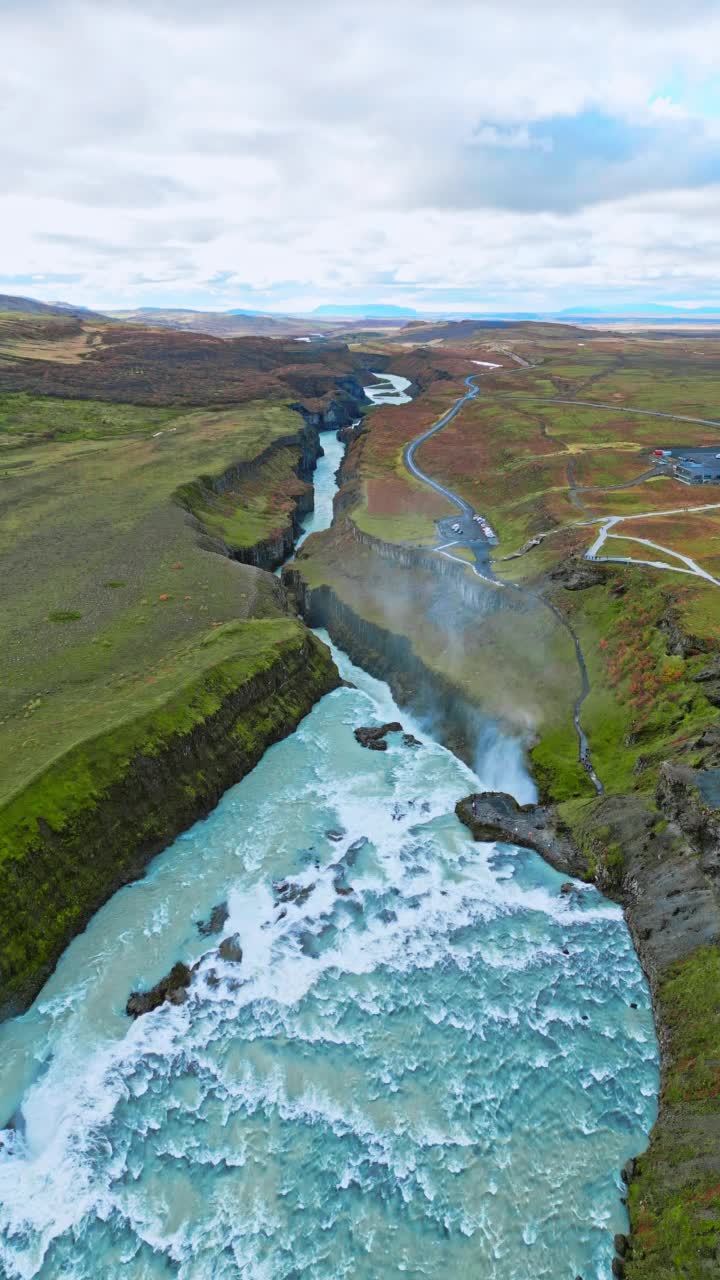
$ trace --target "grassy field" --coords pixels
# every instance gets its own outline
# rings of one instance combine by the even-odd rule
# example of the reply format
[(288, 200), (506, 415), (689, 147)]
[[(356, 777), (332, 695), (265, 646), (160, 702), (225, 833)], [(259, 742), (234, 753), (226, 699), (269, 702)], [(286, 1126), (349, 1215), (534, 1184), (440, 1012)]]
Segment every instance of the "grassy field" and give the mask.
[[(708, 661), (704, 653), (690, 659), (669, 655), (659, 622), (674, 606), (682, 617), (682, 603), (690, 593), (706, 597), (714, 589), (678, 576), (678, 587), (666, 587), (659, 573), (616, 567), (612, 576), (623, 592), (612, 596), (603, 586), (583, 592), (563, 592), (558, 599), (582, 642), (592, 688), (583, 708), (583, 724), (590, 739), (596, 770), (609, 792), (654, 791), (658, 762), (671, 756), (678, 745), (696, 738), (714, 713), (692, 676)], [(714, 625), (708, 617), (700, 636), (711, 643)]]
[(586, 335), (581, 344), (565, 341), (564, 350), (553, 350), (560, 342), (537, 341), (532, 357), (540, 362), (535, 369), (523, 374), (521, 387), (499, 374), (492, 374), (492, 381), (514, 391), (533, 391), (540, 395), (556, 395), (633, 407), (718, 419), (720, 406), (720, 377), (714, 340), (699, 341), (691, 337), (670, 340), (628, 336)]
[[(700, 568), (720, 579), (720, 509), (711, 511), (630, 520), (615, 526), (612, 532), (617, 532), (625, 538), (637, 538), (649, 540), (671, 551), (683, 554), (694, 560)], [(633, 555), (637, 557), (664, 558), (653, 548), (636, 543)], [(668, 563), (681, 563), (670, 559)], [(608, 540), (608, 547), (615, 545)]]
[[(714, 436), (711, 428), (627, 416), (608, 410), (544, 404), (519, 393), (537, 375), (535, 370), (518, 370), (512, 376), (505, 371), (483, 378), (481, 398), (469, 404), (443, 431), (423, 444), (416, 457), (420, 465), (487, 515), (500, 534), (503, 554), (520, 547), (529, 537), (598, 516), (661, 510), (699, 501), (698, 496), (668, 476), (639, 481), (653, 466), (651, 447), (676, 443), (680, 432), (685, 443), (708, 444)], [(370, 430), (357, 457), (360, 482), (355, 491), (353, 518), (359, 527), (387, 541), (423, 544), (434, 538), (436, 520), (454, 510), (443, 499), (408, 475), (402, 463), (403, 446), (433, 423), (463, 391), (456, 358), (451, 379), (434, 382), (417, 402), (402, 409), (378, 409), (369, 416)], [(494, 389), (498, 379), (518, 390), (514, 395)]]
[[(222, 412), (169, 413), (164, 428), (143, 421), (148, 411), (116, 406), (78, 406), (76, 436), (71, 403), (59, 402), (70, 434), (51, 440), (20, 440), (12, 428), (32, 421), (27, 400), (20, 396), (15, 420), (10, 397), (5, 397), (4, 412), (9, 429), (2, 452), (4, 503), (0, 545), (5, 606), (0, 623), (3, 673), (0, 730), (2, 796), (6, 798), (72, 745), (159, 703), (207, 661), (206, 641), (225, 623), (280, 615), (281, 610), (264, 575), (199, 549), (196, 533), (173, 494), (198, 475), (218, 475), (233, 464), (249, 462), (275, 441), (297, 434), (303, 420), (285, 405), (261, 403)], [(266, 533), (277, 526), (277, 510), (248, 514), (248, 533)], [(242, 502), (241, 490), (233, 497), (239, 512)], [(90, 411), (93, 435), (85, 437)], [(284, 449), (281, 482), (287, 479)]]
[[(454, 506), (410, 475), (404, 466), (402, 456), (405, 445), (429, 426), (450, 407), (464, 390), (461, 377), (443, 379), (431, 378), (423, 395), (403, 407), (387, 406), (374, 408), (366, 416), (367, 429), (353, 445), (352, 462), (359, 482), (350, 489), (352, 518), (359, 528), (385, 541), (403, 543), (422, 543), (433, 540), (436, 520), (454, 513)], [(406, 367), (401, 360), (394, 360), (392, 369), (400, 371)], [(411, 365), (406, 376), (413, 372)]]
[(411, 476), (396, 473), (383, 476), (372, 476), (363, 482), (362, 499), (354, 509), (354, 518), (358, 528), (385, 541), (416, 545), (424, 545), (433, 541), (436, 520), (454, 513), (455, 507)]
[[(720, 520), (715, 512), (694, 514), (681, 508), (719, 499), (712, 486), (699, 495), (668, 476), (639, 480), (653, 465), (651, 445), (711, 442), (713, 428), (622, 414), (622, 404), (637, 404), (652, 389), (648, 408), (658, 406), (665, 394), (668, 412), (707, 413), (720, 384), (720, 345), (706, 339), (667, 340), (588, 334), (555, 326), (520, 326), (493, 336), (503, 368), (482, 376), (480, 396), (417, 452), (419, 465), (488, 516), (501, 538), (494, 560), (498, 575), (521, 584), (538, 582), (569, 554), (581, 554), (596, 537), (598, 517), (640, 515), (679, 509), (677, 515), (657, 515), (617, 525), (601, 554), (628, 554), (637, 559), (663, 559), (663, 554), (627, 539), (642, 536), (695, 559), (711, 573), (720, 571)], [(606, 593), (550, 590), (555, 603), (582, 634), (596, 678), (582, 717), (610, 785), (628, 786), (640, 752), (616, 750), (629, 734), (655, 738), (658, 750), (671, 747), (673, 726), (685, 717), (691, 726), (708, 708), (691, 679), (691, 663), (681, 676), (688, 704), (678, 706), (679, 688), (671, 680), (671, 667), (657, 623), (670, 607), (684, 626), (714, 642), (713, 626), (720, 617), (718, 590), (680, 573), (641, 569), (629, 592), (615, 600)], [(451, 513), (444, 500), (406, 474), (402, 460), (403, 447), (443, 413), (463, 390), (461, 375), (474, 359), (493, 359), (487, 331), (466, 324), (419, 326), (413, 333), (431, 340), (435, 377), (411, 406), (375, 410), (368, 417), (368, 432), (352, 447), (347, 510), (355, 526), (386, 542), (431, 545), (437, 518)], [(608, 675), (600, 641), (613, 645), (629, 618), (643, 639), (644, 652), (633, 655), (645, 678), (645, 696), (655, 704), (654, 721), (644, 723), (643, 709), (616, 674)], [(351, 568), (359, 553), (351, 550), (345, 565), (326, 550), (321, 571), (341, 594), (354, 590), (375, 619), (380, 609)], [(544, 404), (524, 396), (544, 379), (553, 393), (619, 402), (617, 410)], [(540, 534), (550, 535), (530, 552), (512, 560), (500, 559)], [(502, 348), (520, 352), (536, 366), (512, 370)], [(635, 615), (636, 600), (644, 609), (655, 621), (645, 626)], [(466, 655), (454, 659), (453, 674), (462, 673)], [(536, 718), (537, 695), (528, 695)]]
[(155, 333), (69, 318), (0, 315), (0, 475), (3, 488), (0, 547), (4, 607), (0, 623), (0, 859), (4, 892), (0, 906), (0, 1017), (25, 1008), (72, 937), (114, 889), (141, 873), (148, 859), (199, 817), (311, 708), (338, 679), (329, 654), (290, 613), (274, 577), (211, 549), (223, 544), (262, 561), (264, 544), (283, 543), (291, 530), (298, 499), (307, 504), (308, 487), (297, 471), (312, 464), (316, 440), (295, 406), (305, 390), (310, 408), (323, 410), (347, 393), (336, 384), (356, 363), (345, 347), (310, 359), (293, 345), (252, 339), (231, 345), (206, 336)]
[(34, 396), (24, 393), (0, 393), (0, 455), (0, 474), (3, 470), (3, 451), (24, 440), (32, 444), (47, 441), (71, 441), (83, 439), (107, 440), (116, 435), (125, 438), (132, 436), (145, 437), (173, 426), (192, 424), (193, 415), (164, 407), (142, 407), (89, 400), (82, 401)]
[[(154, 677), (130, 673), (118, 679), (114, 704), (111, 696), (102, 708), (94, 704), (95, 719), (73, 743), (72, 768), (66, 750), (49, 767), (35, 770), (32, 787), (24, 788), (0, 812), (0, 859), (18, 856), (18, 832), (25, 831), (31, 840), (38, 817), (58, 831), (68, 820), (68, 815), (91, 803), (117, 776), (119, 767), (126, 767), (136, 752), (154, 756), (168, 735), (187, 732), (199, 721), (218, 710), (225, 692), (251, 678), (269, 662), (278, 645), (293, 639), (298, 629), (293, 619), (279, 615), (271, 618), (247, 618), (225, 622), (189, 643), (175, 646), (172, 654), (147, 668)], [(11, 830), (14, 837), (12, 843), (6, 838)]]
[[(531, 536), (597, 516), (631, 515), (720, 501), (720, 486), (709, 486), (699, 494), (667, 475), (640, 480), (653, 466), (651, 446), (676, 443), (680, 433), (685, 444), (708, 444), (714, 436), (710, 428), (618, 416), (609, 411), (545, 405), (520, 396), (494, 396), (491, 375), (482, 395), (438, 434), (423, 444), (418, 460), (429, 473), (456, 491), (489, 517), (500, 534), (503, 554), (519, 547)], [(514, 385), (524, 385), (526, 373), (522, 371)]]
[[(419, 465), (488, 516), (501, 538), (493, 563), (503, 579), (532, 585), (570, 554), (581, 554), (597, 536), (597, 517), (663, 511), (701, 500), (668, 476), (633, 483), (653, 466), (650, 451), (660, 429), (667, 439), (707, 443), (712, 429), (622, 415), (622, 411), (551, 405), (520, 397), (520, 390), (535, 385), (539, 376), (581, 388), (601, 377), (632, 378), (639, 389), (653, 382), (661, 362), (674, 389), (669, 401), (674, 409), (684, 408), (685, 386), (674, 386), (686, 364), (688, 343), (674, 347), (630, 339), (572, 337), (555, 329), (544, 335), (535, 330), (531, 344), (525, 331), (511, 345), (539, 363), (535, 369), (496, 370), (481, 379), (481, 395), (418, 451)], [(347, 511), (356, 527), (391, 544), (431, 545), (437, 518), (453, 513), (444, 500), (406, 474), (402, 459), (403, 446), (435, 421), (463, 391), (461, 376), (473, 358), (491, 358), (489, 349), (465, 338), (461, 349), (449, 349), (450, 338), (443, 338), (444, 348), (432, 347), (436, 366), (447, 360), (447, 377), (437, 376), (411, 406), (374, 410), (368, 417), (368, 432), (352, 447)], [(554, 588), (551, 598), (581, 634), (595, 678), (582, 715), (603, 778), (611, 786), (635, 785), (633, 769), (641, 752), (617, 749), (644, 715), (620, 680), (607, 676), (600, 640), (613, 643), (613, 627), (622, 616), (631, 616), (644, 640), (647, 655), (635, 654), (637, 661), (654, 663), (646, 684), (657, 704), (654, 723), (639, 725), (639, 738), (655, 737), (657, 749), (670, 748), (673, 726), (686, 713), (689, 723), (702, 718), (704, 701), (684, 674), (688, 706), (677, 707), (678, 689), (662, 684), (670, 675), (660, 633), (639, 625), (625, 597), (608, 605), (605, 592), (573, 593)], [(712, 573), (715, 567), (716, 518), (681, 514), (627, 522), (613, 531), (625, 537), (607, 541), (604, 554), (629, 554), (638, 559), (663, 559), (662, 554), (625, 539), (644, 536), (697, 558)], [(640, 599), (649, 593), (655, 626), (672, 601), (681, 622), (691, 625), (696, 614), (716, 617), (716, 601), (700, 581), (651, 569), (636, 591)], [(350, 546), (346, 559), (315, 548), (306, 572), (328, 582), (348, 601), (354, 592), (362, 613), (380, 622), (388, 611), (383, 589), (368, 591), (369, 568), (356, 572), (360, 552)], [(550, 778), (552, 759), (569, 759), (576, 746), (566, 711), (552, 724), (537, 689), (555, 687), (532, 666), (523, 696), (528, 698), (529, 717), (548, 741), (534, 749), (535, 766)], [(451, 663), (445, 668), (463, 684), (468, 660), (432, 641), (424, 628), (412, 643), (422, 646), (429, 665)], [(690, 369), (702, 396), (715, 384), (718, 359), (712, 346)], [(539, 534), (550, 534), (530, 552), (514, 560), (500, 559)], [(508, 651), (516, 668), (528, 668), (527, 654), (514, 653), (511, 640)], [(567, 688), (560, 697), (566, 710), (571, 697)], [(534, 642), (544, 654), (545, 642), (538, 634)], [(571, 794), (567, 778), (557, 793)], [(503, 666), (499, 644), (492, 658)], [(600, 594), (608, 616), (596, 604)], [(404, 617), (399, 629), (413, 627)], [(464, 640), (472, 653), (474, 637)]]
[(588, 544), (588, 527), (580, 525), (556, 529), (536, 547), (521, 555), (505, 561), (501, 556), (496, 556), (494, 566), (496, 574), (504, 580), (520, 583), (531, 581), (543, 576), (553, 569), (560, 561), (574, 555), (582, 554)]
[(247, 552), (260, 544), (276, 541), (292, 530), (294, 513), (299, 499), (308, 497), (309, 483), (298, 476), (298, 445), (294, 443), (282, 447), (277, 446), (269, 456), (258, 461), (250, 473), (242, 477), (241, 481), (219, 492), (207, 480), (197, 481), (179, 487), (176, 493), (183, 506), (197, 518), (210, 535), (218, 538), (235, 553)]
[(84, 737), (37, 774), (0, 811), (0, 1017), (22, 1011), (37, 993), (64, 948), (111, 893), (142, 873), (149, 858), (210, 810), (223, 792), (250, 771), (268, 747), (294, 729), (318, 698), (335, 686), (337, 676), (328, 650), (295, 618), (280, 616), (230, 621), (178, 656), (172, 683), (136, 699), (119, 722), (105, 723), (93, 737)]

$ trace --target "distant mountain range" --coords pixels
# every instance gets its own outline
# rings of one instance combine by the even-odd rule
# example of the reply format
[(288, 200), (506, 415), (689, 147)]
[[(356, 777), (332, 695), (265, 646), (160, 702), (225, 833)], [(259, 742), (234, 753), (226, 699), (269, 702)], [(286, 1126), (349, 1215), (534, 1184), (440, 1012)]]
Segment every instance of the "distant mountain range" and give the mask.
[(626, 304), (611, 308), (579, 307), (567, 308), (553, 314), (562, 317), (583, 317), (618, 318), (622, 317), (639, 318), (664, 317), (684, 319), (693, 319), (720, 316), (720, 307), (698, 307), (688, 308), (662, 304)]
[[(293, 337), (307, 335), (311, 322), (299, 316), (270, 315), (266, 313), (247, 311), (239, 309), (217, 312), (177, 308), (144, 307), (132, 310), (113, 310), (110, 314), (112, 318), (123, 322), (159, 328), (181, 329), (225, 338), (257, 336), (274, 337)], [(323, 328), (331, 327), (325, 322)]]
[(57, 302), (47, 303), (20, 296), (0, 294), (0, 312), (21, 312), (27, 314), (40, 314), (70, 316), (83, 319), (91, 319), (106, 320), (107, 316), (83, 307), (63, 302)]
[(355, 305), (339, 304), (326, 304), (316, 307), (311, 314), (316, 316), (337, 317), (400, 318), (422, 318), (421, 313), (413, 309), (387, 304), (378, 304), (368, 303)]
[(435, 320), (466, 320), (499, 319), (511, 321), (542, 321), (567, 319), (572, 320), (598, 318), (616, 319), (669, 318), (692, 320), (720, 316), (720, 307), (701, 307), (687, 308), (666, 304), (649, 303), (645, 304), (621, 304), (616, 307), (575, 306), (554, 311), (499, 311), (490, 309), (479, 311), (457, 311), (452, 309), (424, 312), (412, 308), (383, 304), (366, 303), (362, 304), (326, 304), (316, 307), (311, 314), (315, 316), (343, 318), (386, 318), (390, 320), (405, 319), (431, 323)]
[(67, 316), (88, 320), (114, 321), (160, 328), (182, 329), (227, 338), (246, 336), (285, 337), (306, 337), (313, 330), (340, 338), (360, 330), (366, 320), (368, 328), (400, 329), (404, 324), (422, 326), (472, 321), (476, 324), (527, 322), (605, 322), (609, 325), (624, 320), (655, 322), (659, 325), (706, 322), (720, 324), (720, 306), (683, 308), (672, 304), (621, 304), (616, 307), (575, 306), (548, 312), (453, 311), (421, 312), (414, 308), (380, 303), (342, 304), (322, 304), (309, 313), (279, 314), (239, 308), (218, 311), (184, 308), (147, 306), (128, 310), (113, 310), (105, 314), (62, 301), (44, 302), (20, 296), (0, 294), (0, 311)]
[(541, 322), (586, 319), (661, 319), (693, 320), (720, 317), (720, 307), (685, 308), (659, 304), (624, 304), (615, 308), (583, 307), (579, 306), (552, 311), (539, 312), (523, 311), (455, 311), (415, 313), (415, 317), (430, 323), (438, 319), (447, 320), (469, 320), (480, 321), (484, 319), (515, 321), (532, 321)]

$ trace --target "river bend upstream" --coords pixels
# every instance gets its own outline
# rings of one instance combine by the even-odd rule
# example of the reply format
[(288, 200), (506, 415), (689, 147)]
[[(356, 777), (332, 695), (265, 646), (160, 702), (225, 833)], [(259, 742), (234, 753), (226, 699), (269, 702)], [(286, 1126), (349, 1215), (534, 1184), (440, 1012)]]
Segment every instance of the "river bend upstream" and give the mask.
[[(475, 774), (395, 706), (388, 688), (334, 652), (347, 685), (332, 693), (201, 821), (152, 862), (144, 879), (119, 891), (74, 941), (28, 1014), (0, 1027), (0, 1120), (14, 1119), (0, 1137), (0, 1276), (9, 1280), (167, 1280), (375, 1280), (396, 1275), (454, 1280), (608, 1280), (614, 1232), (627, 1229), (618, 1170), (645, 1145), (656, 1110), (657, 1054), (648, 991), (619, 908), (591, 888), (560, 894), (561, 877), (532, 852), (474, 843), (452, 812), (457, 799), (484, 786), (503, 787), (526, 801), (534, 796), (518, 745), (498, 739)], [(201, 962), (185, 1006), (166, 1006), (131, 1023), (123, 1011), (130, 990), (155, 982), (179, 959)], [(222, 933), (241, 935), (243, 963), (221, 961), (216, 938), (201, 937), (195, 924), (225, 899), (230, 914)], [(331, 436), (318, 468), (314, 529), (329, 521), (341, 446)], [(353, 727), (395, 719), (421, 741), (413, 747), (392, 733), (386, 753), (365, 750), (354, 740)]]

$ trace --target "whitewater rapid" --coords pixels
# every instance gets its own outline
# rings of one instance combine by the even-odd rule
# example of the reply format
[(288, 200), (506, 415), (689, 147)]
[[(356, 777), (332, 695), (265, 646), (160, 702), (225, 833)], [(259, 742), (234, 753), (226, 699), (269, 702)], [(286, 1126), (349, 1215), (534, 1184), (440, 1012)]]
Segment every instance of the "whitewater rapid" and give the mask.
[[(458, 798), (497, 779), (524, 800), (533, 794), (517, 745), (487, 734), (475, 774), (395, 705), (388, 688), (333, 651), (348, 685), (327, 696), (214, 810), (153, 861), (144, 879), (117, 892), (73, 943), (29, 1013), (0, 1028), (0, 1121), (14, 1120), (0, 1136), (0, 1275), (11, 1280), (177, 1277), (181, 1280), (372, 1280), (391, 1275), (507, 1280), (607, 1279), (614, 1231), (627, 1229), (618, 1170), (644, 1146), (655, 1115), (657, 1056), (648, 992), (619, 909), (590, 887), (562, 896), (560, 876), (527, 850), (474, 844), (453, 813)], [(123, 1010), (130, 990), (156, 982), (179, 959), (199, 965), (187, 1002), (129, 1022)], [(222, 935), (239, 933), (244, 955), (240, 965), (218, 959), (218, 938), (201, 937), (196, 925), (224, 900), (230, 913)], [(354, 740), (353, 727), (395, 719), (421, 743), (411, 747), (394, 733), (386, 753), (367, 751)], [(328, 521), (339, 451), (329, 437), (318, 470), (314, 529)]]
[(408, 390), (411, 386), (411, 381), (403, 376), (384, 372), (371, 375), (378, 381), (363, 388), (366, 397), (375, 405), (391, 404), (400, 405), (409, 402), (412, 397), (408, 394)]

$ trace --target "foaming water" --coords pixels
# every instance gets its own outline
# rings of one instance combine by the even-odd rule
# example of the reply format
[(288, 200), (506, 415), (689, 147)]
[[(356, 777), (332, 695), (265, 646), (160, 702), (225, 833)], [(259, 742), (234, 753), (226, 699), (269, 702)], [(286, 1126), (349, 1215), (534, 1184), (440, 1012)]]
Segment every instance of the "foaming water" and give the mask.
[(488, 790), (501, 790), (513, 795), (522, 804), (538, 802), (537, 788), (528, 774), (525, 762), (523, 745), (518, 739), (502, 734), (493, 723), (487, 723), (477, 734), (475, 757), (475, 770), (482, 778), (484, 788)]
[(412, 398), (407, 392), (411, 385), (411, 381), (403, 376), (386, 373), (376, 373), (372, 375), (377, 379), (377, 382), (363, 388), (366, 396), (373, 403), (377, 405), (388, 404), (400, 405), (409, 402)]
[[(475, 845), (453, 814), (457, 799), (480, 786), (498, 784), (498, 758), (506, 763), (505, 786), (526, 786), (513, 748), (487, 739), (476, 775), (397, 709), (388, 689), (335, 652), (342, 675), (353, 685), (333, 692), (198, 824), (151, 864), (145, 879), (118, 892), (71, 945), (29, 1013), (0, 1028), (0, 1118), (15, 1117), (0, 1139), (0, 1276), (15, 1278), (242, 1280), (373, 1280), (393, 1274), (490, 1280), (605, 1279), (611, 1270), (612, 1232), (626, 1228), (617, 1170), (644, 1145), (655, 1113), (657, 1058), (648, 993), (619, 910), (591, 888), (561, 896), (561, 878), (535, 855), (509, 846)], [(198, 965), (187, 1002), (129, 1022), (123, 1011), (129, 990), (155, 982), (178, 958)], [(231, 912), (222, 933), (240, 935), (244, 956), (239, 966), (218, 958), (218, 938), (201, 938), (195, 924), (223, 899)], [(413, 748), (394, 733), (384, 754), (356, 744), (353, 727), (395, 719), (421, 741)], [(317, 481), (330, 486), (334, 460), (327, 455)]]

